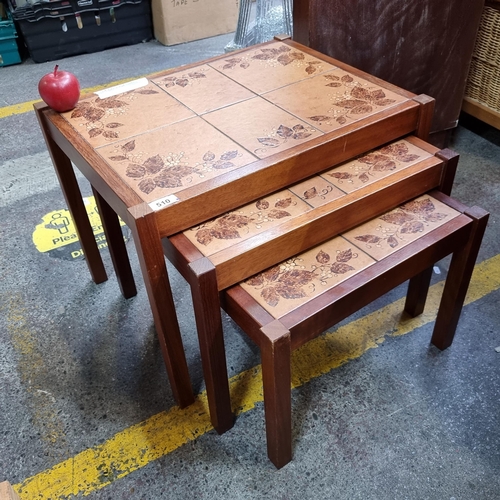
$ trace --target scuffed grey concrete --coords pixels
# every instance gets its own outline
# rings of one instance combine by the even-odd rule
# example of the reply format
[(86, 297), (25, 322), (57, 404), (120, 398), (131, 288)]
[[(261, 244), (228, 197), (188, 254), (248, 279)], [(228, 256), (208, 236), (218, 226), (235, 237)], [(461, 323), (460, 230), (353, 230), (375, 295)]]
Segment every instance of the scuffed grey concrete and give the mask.
[[(262, 404), (239, 417), (233, 429), (221, 436), (212, 431), (85, 498), (96, 499), (264, 499), (463, 500), (497, 500), (500, 496), (500, 356), (494, 349), (500, 345), (500, 292), (496, 290), (464, 308), (454, 345), (443, 353), (429, 345), (432, 323), (401, 337), (389, 338), (377, 348), (293, 391), (294, 460), (279, 472), (266, 457)], [(128, 301), (121, 297), (106, 249), (102, 253), (110, 280), (98, 286), (92, 283), (84, 260), (69, 261), (36, 251), (31, 236), (44, 214), (65, 206), (33, 112), (0, 119), (0, 479), (17, 483), (114, 436), (118, 432), (174, 406), (132, 241), (128, 245), (139, 294)], [(500, 133), (464, 116), (450, 146), (462, 155), (453, 194), (466, 204), (478, 204), (492, 213), (478, 263), (499, 255)], [(78, 74), (83, 88), (145, 74), (222, 53), (230, 35), (168, 48), (154, 42), (61, 60), (60, 67)], [(20, 65), (0, 69), (1, 107), (37, 99), (36, 82), (53, 67), (53, 63), (37, 64), (27, 61)], [(169, 267), (191, 375), (196, 392), (204, 388), (188, 287), (174, 269)], [(224, 317), (230, 377), (259, 363), (258, 350)], [(344, 322), (366, 315), (405, 295), (401, 286)], [(80, 177), (83, 194), (91, 195), (88, 184)], [(446, 261), (439, 264), (444, 273)]]

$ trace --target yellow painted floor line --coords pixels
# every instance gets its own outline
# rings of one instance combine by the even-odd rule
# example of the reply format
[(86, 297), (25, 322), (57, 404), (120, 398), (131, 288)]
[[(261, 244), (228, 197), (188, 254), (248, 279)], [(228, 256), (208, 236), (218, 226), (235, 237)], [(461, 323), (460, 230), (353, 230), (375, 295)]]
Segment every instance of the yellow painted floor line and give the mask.
[[(176, 407), (156, 415), (117, 434), (102, 444), (86, 450), (14, 486), (22, 499), (59, 499), (78, 494), (87, 495), (106, 486), (204, 434), (212, 429), (209, 419), (206, 394), (202, 392), (193, 405), (183, 410)], [(369, 349), (377, 347), (388, 337), (405, 334), (435, 319), (443, 284), (441, 282), (431, 287), (427, 302), (428, 306), (423, 314), (417, 318), (407, 319), (402, 315), (403, 299), (339, 328), (312, 341), (294, 353), (293, 362), (293, 385), (297, 387), (360, 356)], [(240, 414), (254, 408), (255, 404), (263, 401), (260, 365), (230, 379), (231, 393), (236, 414)], [(471, 303), (500, 288), (500, 254), (476, 266), (466, 302)]]
[[(33, 111), (33, 105), (36, 103), (41, 101), (41, 99), (37, 99), (0, 108), (0, 119), (11, 116), (19, 114), (23, 114), (27, 112)], [(95, 92), (112, 86), (128, 82), (135, 79), (140, 77), (135, 77), (129, 78), (93, 87), (82, 89), (81, 92), (82, 95)]]

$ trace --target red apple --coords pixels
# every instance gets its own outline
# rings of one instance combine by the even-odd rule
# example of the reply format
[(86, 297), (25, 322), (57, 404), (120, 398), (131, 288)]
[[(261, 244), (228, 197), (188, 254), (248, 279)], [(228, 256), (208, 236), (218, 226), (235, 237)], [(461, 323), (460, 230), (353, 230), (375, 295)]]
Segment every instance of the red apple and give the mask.
[(61, 112), (69, 111), (75, 107), (78, 102), (80, 95), (80, 87), (79, 82), (75, 75), (66, 71), (58, 71), (58, 65), (56, 65), (54, 71), (42, 77), (39, 82), (38, 86), (39, 94), (46, 104), (56, 111)]

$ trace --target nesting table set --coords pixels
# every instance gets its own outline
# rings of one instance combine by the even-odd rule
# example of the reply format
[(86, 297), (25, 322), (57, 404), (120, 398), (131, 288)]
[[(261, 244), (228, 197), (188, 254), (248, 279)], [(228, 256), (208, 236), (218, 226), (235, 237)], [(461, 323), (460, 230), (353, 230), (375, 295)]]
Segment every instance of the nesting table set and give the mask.
[(405, 311), (414, 316), (422, 312), (434, 262), (453, 254), (432, 340), (441, 350), (451, 344), (488, 217), (484, 209), (466, 207), (449, 197), (459, 157), (449, 150), (439, 150), (425, 142), (429, 132), (434, 102), (430, 97), (414, 95), (285, 38), (281, 38), (199, 63), (155, 74), (123, 88), (110, 89), (107, 94), (83, 96), (75, 110), (60, 114), (40, 103), (34, 106), (93, 278), (98, 283), (107, 279), (72, 166), (76, 166), (91, 183), (122, 292), (126, 298), (137, 294), (118, 217), (131, 229), (171, 386), (179, 407), (188, 406), (194, 399), (165, 263), (165, 255), (190, 284), (212, 424), (220, 434), (232, 427), (234, 420), (231, 408), (220, 310), (221, 306), (261, 348), (268, 455), (278, 468), (292, 459), (291, 438), (290, 352), (405, 280), (410, 279)]

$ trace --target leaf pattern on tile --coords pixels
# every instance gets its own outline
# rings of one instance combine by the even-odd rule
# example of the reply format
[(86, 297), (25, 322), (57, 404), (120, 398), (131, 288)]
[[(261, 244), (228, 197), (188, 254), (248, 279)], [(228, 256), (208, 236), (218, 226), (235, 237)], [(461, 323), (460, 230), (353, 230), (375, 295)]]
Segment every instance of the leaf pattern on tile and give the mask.
[(347, 273), (356, 269), (352, 265), (352, 259), (358, 258), (358, 254), (353, 252), (351, 248), (346, 249), (348, 250), (338, 251), (335, 257), (335, 261), (330, 264), (331, 258), (328, 254), (328, 259), (325, 259), (324, 252), (315, 256), (320, 266), (316, 269), (320, 271), (320, 280), (323, 285), (327, 284), (328, 279), (332, 278), (332, 277)]
[(104, 98), (104, 99), (99, 98), (99, 97), (95, 99), (94, 103), (97, 107), (105, 109), (114, 109), (124, 107), (128, 105), (127, 103), (119, 99), (115, 96), (111, 96), (113, 97)]
[(222, 67), (223, 70), (229, 70), (234, 68), (238, 65), (244, 69), (247, 69), (250, 65), (249, 63), (245, 61), (241, 58), (236, 57), (236, 58), (225, 59), (225, 63)]
[(150, 95), (157, 94), (159, 93), (155, 90), (150, 88), (145, 88), (147, 89), (141, 89), (135, 90), (135, 93), (137, 94), (146, 95)]
[[(329, 109), (327, 113), (309, 117), (309, 119), (320, 124), (325, 123), (331, 124), (334, 121), (341, 125), (346, 124), (349, 118), (355, 118), (360, 115), (370, 113), (378, 107), (385, 107), (397, 102), (393, 99), (389, 99), (381, 88), (370, 89), (354, 79), (349, 73), (342, 76), (333, 74), (327, 74), (322, 76), (326, 79), (325, 87), (338, 89), (333, 101), (334, 108)], [(341, 95), (337, 95), (343, 87), (344, 91)]]
[(253, 151), (256, 153), (265, 151), (269, 148), (276, 148), (284, 144), (290, 140), (301, 140), (311, 136), (312, 134), (312, 130), (307, 128), (300, 124), (289, 127), (281, 124), (278, 128), (265, 137), (257, 138), (257, 141), (267, 148), (258, 148)]
[(234, 57), (224, 59), (224, 63), (221, 68), (226, 71), (239, 67), (244, 69), (248, 69), (253, 61), (259, 61), (278, 66), (287, 66), (293, 64), (304, 67), (305, 72), (310, 75), (314, 74), (320, 67), (321, 61), (312, 59), (308, 60), (305, 53), (293, 49), (287, 46), (282, 46), (278, 47), (267, 47), (259, 49), (260, 52), (258, 52), (252, 56)]
[(128, 162), (125, 173), (127, 177), (138, 180), (138, 189), (148, 195), (157, 188), (166, 189), (179, 188), (190, 182), (191, 175), (196, 175), (203, 177), (205, 173), (210, 171), (231, 168), (236, 165), (229, 160), (236, 158), (239, 154), (238, 150), (224, 152), (218, 158), (213, 152), (208, 151), (202, 156), (202, 161), (193, 165), (189, 165), (185, 158), (183, 152), (164, 155), (156, 154), (142, 161), (142, 153), (135, 152), (136, 145), (134, 139), (116, 148), (116, 154), (109, 156), (109, 160), (116, 162)]
[(385, 107), (395, 102), (395, 100), (386, 98), (386, 96), (383, 90), (379, 88), (374, 90), (367, 89), (358, 84), (351, 89), (349, 98), (345, 99), (340, 98), (333, 104), (336, 106), (345, 109), (348, 113), (356, 115), (368, 113), (372, 111), (374, 106), (381, 107)]
[(435, 206), (430, 198), (422, 198), (408, 202), (394, 210), (383, 215), (377, 218), (386, 223), (377, 225), (378, 235), (374, 234), (365, 234), (356, 236), (355, 239), (366, 244), (368, 249), (373, 245), (380, 247), (385, 244), (392, 248), (396, 248), (405, 238), (404, 234), (414, 234), (423, 232), (426, 226), (444, 219), (448, 216), (442, 213), (436, 212)]
[(312, 283), (318, 277), (317, 273), (300, 268), (298, 264), (299, 259), (295, 258), (272, 268), (246, 281), (248, 285), (260, 290), (260, 295), (270, 307), (276, 307), (281, 299), (294, 299), (306, 297), (307, 293), (304, 287)]
[(102, 99), (98, 97), (91, 100), (80, 101), (70, 115), (71, 119), (81, 119), (87, 130), (89, 138), (94, 138), (100, 136), (110, 140), (119, 139), (119, 130), (116, 130), (125, 125), (119, 121), (113, 121), (106, 124), (106, 119), (112, 116), (116, 116), (126, 113), (126, 108), (128, 104), (125, 99), (130, 100), (134, 99), (135, 94), (158, 94), (157, 90), (145, 88), (147, 89), (140, 89), (128, 92), (122, 95), (120, 99), (114, 96)]
[(135, 148), (135, 140), (130, 140), (132, 141), (129, 141), (122, 146), (121, 145), (121, 149), (123, 153), (127, 153), (133, 151)]
[(199, 243), (205, 246), (209, 245), (213, 240), (214, 238), (227, 240), (241, 238), (241, 233), (237, 230), (246, 227), (254, 220), (252, 218), (235, 213), (229, 213), (217, 219), (212, 223), (208, 223), (200, 227), (196, 232), (195, 237)]
[(315, 290), (318, 284), (324, 286), (328, 285), (328, 281), (336, 277), (356, 270), (351, 261), (359, 256), (350, 249), (338, 251), (334, 257), (323, 250), (319, 250), (315, 258), (317, 263), (311, 266), (310, 271), (301, 264), (304, 260), (299, 257), (292, 258), (257, 275), (245, 281), (248, 286), (260, 291), (260, 295), (270, 307), (276, 307), (281, 299), (294, 299), (306, 297)]
[(205, 246), (209, 245), (214, 239), (224, 240), (242, 238), (241, 230), (250, 231), (249, 225), (253, 223), (255, 227), (260, 229), (264, 224), (289, 217), (291, 217), (291, 213), (285, 210), (288, 207), (293, 203), (292, 197), (275, 200), (274, 205), (263, 199), (256, 201), (254, 204), (256, 210), (251, 212), (247, 215), (237, 212), (231, 212), (206, 223), (194, 229), (196, 241)]
[(384, 147), (379, 150), (381, 154), (391, 155), (393, 159), (398, 160), (404, 162), (409, 162), (414, 161), (420, 158), (420, 156), (415, 154), (410, 154), (408, 148), (406, 144), (402, 142), (398, 143), (394, 143)]
[(199, 80), (207, 78), (206, 74), (203, 71), (199, 70), (198, 71), (194, 71), (178, 76), (169, 76), (161, 79), (159, 82), (164, 85), (166, 89), (178, 86), (182, 88), (186, 87), (190, 84)]
[(304, 191), (301, 196), (305, 200), (310, 200), (318, 197), (325, 200), (329, 193), (333, 192), (333, 186), (327, 185), (324, 187), (319, 189), (315, 186), (313, 186)]
[(348, 74), (347, 74), (341, 77), (331, 74), (326, 74), (328, 75), (324, 75), (324, 77), (329, 83), (324, 84), (328, 87), (337, 88), (341, 87), (345, 84), (347, 84), (352, 82), (355, 80)]
[(400, 163), (407, 163), (418, 160), (420, 156), (416, 154), (410, 154), (408, 147), (405, 143), (399, 142), (371, 152), (357, 158), (354, 167), (350, 162), (350, 167), (356, 173), (342, 171), (342, 167), (337, 171), (328, 173), (329, 176), (337, 180), (340, 185), (343, 181), (352, 182), (355, 178), (364, 183), (368, 182), (372, 178), (377, 176), (377, 173), (395, 170)]
[(315, 186), (312, 187), (303, 192), (303, 198), (306, 199), (306, 200), (315, 198), (318, 194), (318, 192)]
[(312, 61), (308, 62), (306, 67), (305, 69), (306, 73), (310, 75), (314, 74), (317, 70), (320, 63), (320, 61)]

